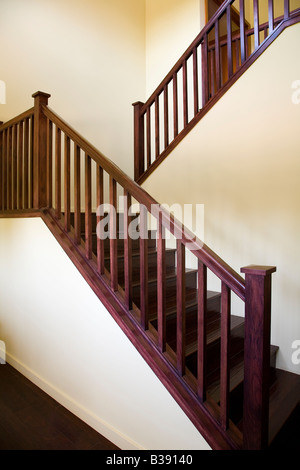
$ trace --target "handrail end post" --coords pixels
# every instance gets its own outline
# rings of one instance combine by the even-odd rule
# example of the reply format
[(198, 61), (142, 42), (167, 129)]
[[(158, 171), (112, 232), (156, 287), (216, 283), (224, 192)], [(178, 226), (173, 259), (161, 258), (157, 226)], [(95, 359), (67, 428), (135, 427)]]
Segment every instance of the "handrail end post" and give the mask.
[(144, 103), (138, 101), (133, 103), (134, 111), (134, 180), (138, 181), (139, 177), (143, 174), (145, 170), (144, 157), (144, 115), (141, 114), (141, 110)]
[(270, 345), (271, 327), (271, 280), (272, 274), (276, 271), (276, 267), (272, 266), (262, 266), (252, 265), (240, 269), (245, 275), (245, 332), (244, 355), (244, 406), (243, 427), (244, 441), (243, 445), (245, 449), (258, 450), (266, 448), (268, 444), (269, 400)]

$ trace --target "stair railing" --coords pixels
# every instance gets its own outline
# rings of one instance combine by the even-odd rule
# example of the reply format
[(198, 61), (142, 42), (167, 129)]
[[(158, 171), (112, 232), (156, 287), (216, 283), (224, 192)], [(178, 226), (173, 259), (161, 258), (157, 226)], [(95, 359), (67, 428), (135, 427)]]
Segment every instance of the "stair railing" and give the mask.
[[(134, 127), (135, 131), (134, 154), (134, 180), (141, 184), (145, 179), (188, 133), (214, 104), (252, 63), (258, 56), (285, 27), (299, 20), (300, 8), (291, 11), (289, 0), (276, 0), (276, 8), (281, 7), (283, 14), (275, 19), (274, 14), (274, 0), (253, 0), (249, 2), (252, 9), (253, 20), (251, 29), (245, 21), (245, 0), (226, 0), (213, 16), (145, 103), (139, 101), (133, 104), (134, 108)], [(263, 4), (268, 7), (268, 18), (267, 22), (260, 23), (260, 8)], [(233, 21), (233, 7), (239, 8), (235, 12)], [(239, 17), (239, 26), (236, 25), (236, 17)]]
[[(233, 448), (257, 449), (267, 445), (268, 433), (268, 379), (270, 360), (271, 277), (275, 267), (248, 266), (242, 269), (245, 279), (240, 276), (113, 163), (82, 137), (48, 107), (49, 94), (38, 92), (33, 95), (35, 102), (34, 107), (11, 121), (0, 126), (0, 217), (40, 214), (51, 219), (72, 245), (72, 249), (88, 264), (94, 278), (99, 279), (108, 286), (112, 295), (135, 323), (152, 348), (169, 364), (170, 371), (184, 386), (192, 403), (196, 400)], [(231, 300), (232, 295), (239, 297), (245, 305), (245, 347), (243, 433), (231, 419), (230, 393)], [(211, 273), (219, 280), (221, 288), (221, 318), (220, 369), (216, 396), (212, 397), (207, 388), (208, 374), (207, 367), (208, 341), (207, 321), (208, 313), (208, 277)], [(196, 277), (197, 321), (189, 347), (193, 347), (197, 365), (195, 374), (186, 362), (187, 352), (186, 333), (190, 315), (188, 271), (194, 271)], [(149, 228), (153, 229), (153, 222), (157, 233), (156, 246), (156, 263), (157, 285), (155, 298), (150, 299), (148, 287), (152, 276), (148, 263)], [(176, 248), (176, 312), (168, 312), (167, 283), (169, 257), (174, 255), (173, 244)], [(118, 258), (119, 242), (115, 234), (122, 231), (123, 256)], [(139, 252), (139, 266), (133, 269), (132, 256), (134, 250)], [(101, 209), (106, 202), (109, 211), (108, 228), (105, 232), (106, 211)], [(134, 220), (137, 220), (138, 244), (133, 239)], [(205, 434), (206, 430), (200, 423), (195, 423), (208, 440), (215, 438)], [(175, 327), (176, 342), (171, 344), (169, 338)], [(123, 226), (118, 218), (112, 215), (123, 214)], [(96, 243), (93, 247), (93, 233), (97, 233)], [(137, 216), (131, 214), (133, 202)], [(132, 279), (138, 275), (138, 283)], [(150, 309), (155, 303), (155, 311)]]

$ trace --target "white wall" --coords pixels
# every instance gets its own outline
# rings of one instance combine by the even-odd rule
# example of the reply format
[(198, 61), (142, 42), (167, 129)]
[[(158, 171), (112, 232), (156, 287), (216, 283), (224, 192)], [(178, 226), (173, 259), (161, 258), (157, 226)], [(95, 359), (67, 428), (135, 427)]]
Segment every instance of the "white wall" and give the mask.
[[(300, 278), (299, 274), (300, 258), (299, 242), (300, 234), (300, 149), (299, 144), (300, 104), (292, 104), (299, 102), (300, 64), (295, 55), (300, 46), (300, 24), (287, 29), (222, 98), (146, 181), (143, 185), (159, 202), (186, 204), (205, 204), (205, 242), (239, 273), (241, 267), (250, 264), (277, 265), (277, 272), (273, 277), (272, 342), (280, 347), (277, 364), (281, 368), (300, 374), (300, 366), (292, 363), (292, 342), (300, 338)], [(298, 91), (291, 86), (297, 82)]]
[(209, 449), (207, 444), (108, 313), (44, 224), (40, 219), (0, 219), (0, 340), (6, 343), (6, 360), (62, 404), (105, 436), (123, 449)]
[(133, 114), (132, 103), (145, 94), (145, 1), (135, 0), (0, 0), (0, 36), (1, 48), (0, 52), (1, 74), (0, 79), (5, 81), (7, 89), (6, 104), (0, 106), (0, 120), (5, 121), (33, 106), (32, 94), (39, 90), (52, 94), (48, 104), (79, 132), (130, 175), (133, 175)]
[(199, 33), (201, 25), (200, 10), (203, 9), (203, 0), (146, 0), (146, 94), (148, 98)]

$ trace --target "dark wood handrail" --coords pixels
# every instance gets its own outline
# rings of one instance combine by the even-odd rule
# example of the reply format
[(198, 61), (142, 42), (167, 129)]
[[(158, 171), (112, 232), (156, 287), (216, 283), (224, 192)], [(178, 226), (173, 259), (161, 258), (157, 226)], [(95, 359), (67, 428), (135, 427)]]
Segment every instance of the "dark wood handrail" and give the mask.
[(6, 122), (1, 125), (0, 126), (0, 132), (24, 120), (33, 116), (34, 112), (34, 108), (33, 107), (31, 108), (17, 116)]
[(200, 260), (217, 276), (237, 295), (243, 300), (245, 299), (245, 284), (244, 279), (207, 246), (172, 215), (167, 212), (164, 208), (139, 185), (127, 175), (109, 159), (106, 157), (84, 138), (73, 129), (61, 118), (52, 110), (47, 106), (43, 106), (44, 115), (60, 128), (64, 132), (78, 145), (98, 164), (142, 205), (158, 220), (162, 215), (162, 223), (165, 228), (169, 228), (171, 233), (193, 252), (194, 255)]

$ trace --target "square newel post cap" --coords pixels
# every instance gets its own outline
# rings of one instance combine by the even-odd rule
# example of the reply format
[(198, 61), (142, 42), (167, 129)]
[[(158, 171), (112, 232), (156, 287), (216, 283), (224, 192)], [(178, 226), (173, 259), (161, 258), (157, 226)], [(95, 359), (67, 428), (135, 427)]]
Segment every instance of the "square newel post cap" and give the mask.
[(34, 98), (38, 96), (43, 96), (47, 98), (50, 98), (51, 96), (52, 95), (45, 92), (39, 91), (38, 91), (33, 94), (32, 95), (33, 99)]
[(274, 266), (266, 266), (254, 265), (251, 265), (241, 268), (241, 273), (252, 275), (258, 275), (265, 276), (270, 275), (275, 272), (276, 272), (277, 268)]
[(47, 105), (48, 103), (48, 98), (52, 97), (51, 96), (50, 94), (40, 91), (36, 91), (32, 96), (34, 99), (36, 104), (40, 104)]

